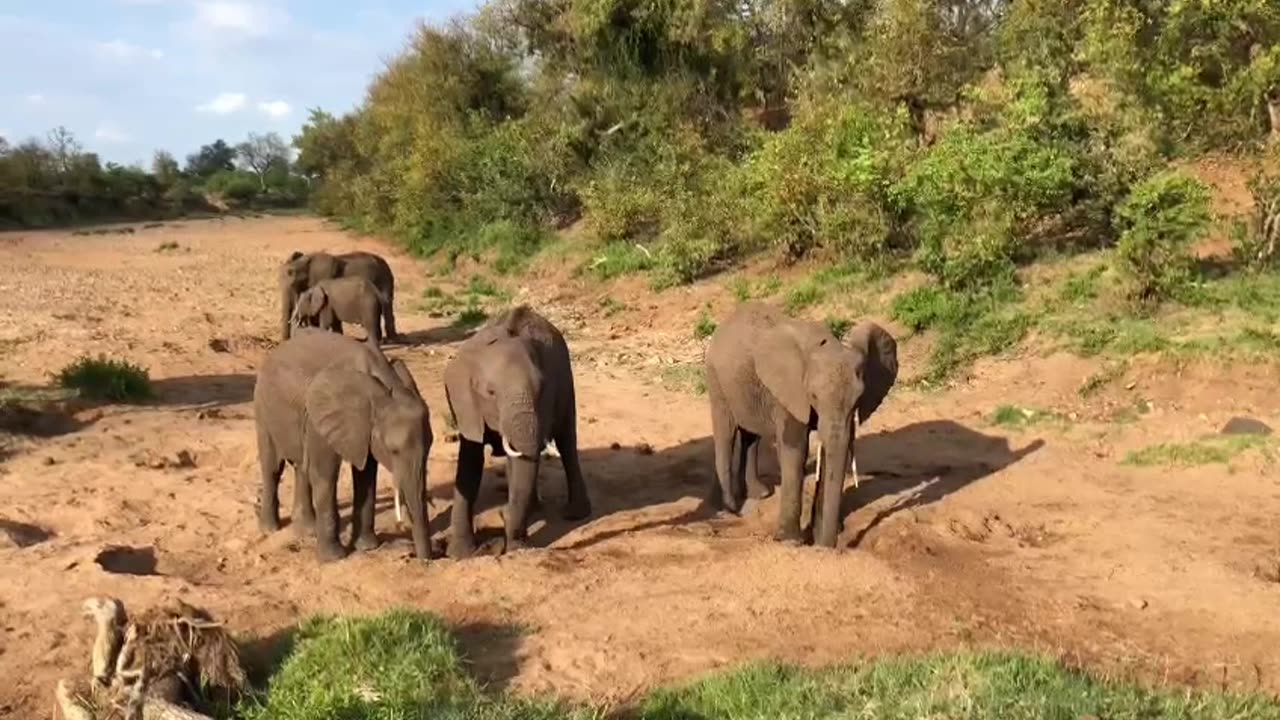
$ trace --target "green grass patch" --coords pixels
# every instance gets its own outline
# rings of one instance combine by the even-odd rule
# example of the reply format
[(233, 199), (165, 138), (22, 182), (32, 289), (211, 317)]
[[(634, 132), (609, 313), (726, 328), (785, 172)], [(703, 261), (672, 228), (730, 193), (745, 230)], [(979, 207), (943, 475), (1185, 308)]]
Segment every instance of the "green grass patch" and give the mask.
[(704, 307), (699, 316), (695, 324), (693, 334), (696, 339), (701, 340), (709, 338), (715, 331), (717, 327), (717, 322), (712, 316), (709, 307)]
[(829, 316), (824, 321), (828, 328), (835, 337), (842, 340), (852, 326), (852, 321), (845, 317)]
[(602, 280), (609, 280), (620, 276), (639, 273), (653, 269), (656, 264), (652, 253), (646, 248), (636, 244), (619, 242), (605, 245), (585, 267), (585, 270), (593, 274)]
[(1023, 428), (1048, 423), (1063, 423), (1068, 420), (1063, 414), (1052, 411), (1012, 405), (1001, 405), (990, 414), (988, 421), (991, 425), (1009, 428)]
[(924, 286), (904, 293), (893, 300), (891, 311), (894, 317), (915, 332), (934, 329), (937, 333), (936, 342), (920, 381), (926, 385), (935, 385), (942, 382), (980, 357), (1000, 354), (1016, 347), (1031, 329), (1035, 318), (1014, 302), (1019, 296), (1015, 287), (1000, 287), (985, 293), (958, 293), (935, 286)]
[(471, 277), (466, 288), (466, 294), (473, 296), (505, 299), (508, 295), (491, 280), (482, 276), (476, 275)]
[(130, 362), (100, 355), (95, 358), (81, 357), (57, 373), (56, 378), (60, 386), (77, 391), (82, 397), (120, 403), (145, 401), (155, 396), (147, 370)]
[(455, 329), (468, 330), (476, 328), (483, 324), (488, 318), (487, 312), (481, 308), (475, 305), (470, 305), (459, 312), (452, 325)]
[(446, 720), (482, 719), (545, 720), (593, 716), (563, 706), (484, 693), (468, 674), (454, 639), (441, 621), (427, 614), (405, 610), (396, 610), (371, 618), (316, 618), (302, 624), (292, 650), (272, 677), (266, 690), (243, 703), (237, 714), (245, 720), (405, 720), (423, 718)]
[(660, 383), (666, 390), (702, 395), (707, 392), (705, 370), (701, 363), (677, 363), (663, 368), (660, 373)]
[(1185, 443), (1164, 443), (1150, 446), (1127, 454), (1123, 461), (1125, 465), (1144, 467), (1154, 466), (1193, 467), (1215, 464), (1226, 464), (1239, 455), (1251, 449), (1260, 449), (1268, 460), (1273, 460), (1271, 451), (1275, 442), (1270, 436), (1244, 435), (1216, 435)]
[(1078, 395), (1083, 398), (1089, 398), (1123, 375), (1127, 367), (1126, 363), (1107, 363), (1103, 368), (1087, 377), (1077, 390)]
[(1098, 681), (1046, 659), (1001, 653), (963, 653), (883, 660), (816, 672), (780, 665), (762, 665), (718, 675), (683, 687), (655, 692), (643, 702), (639, 717), (643, 720), (731, 719), (736, 720), (809, 720), (819, 718), (866, 719), (965, 718), (971, 720), (1075, 720), (1089, 716), (1109, 719), (1214, 720), (1241, 718), (1272, 720), (1280, 717), (1280, 703), (1255, 695), (1146, 690), (1130, 684)]
[(166, 241), (159, 244), (154, 252), (161, 253), (173, 252), (180, 249), (180, 245), (175, 241)]
[(824, 290), (819, 286), (810, 282), (806, 282), (790, 290), (787, 294), (784, 304), (785, 309), (788, 314), (795, 315), (804, 309), (821, 301), (825, 295)]
[(762, 299), (776, 294), (781, 288), (781, 279), (775, 275), (771, 275), (754, 283), (748, 278), (743, 275), (733, 279), (729, 286), (730, 293), (740, 302), (744, 302), (754, 299)]

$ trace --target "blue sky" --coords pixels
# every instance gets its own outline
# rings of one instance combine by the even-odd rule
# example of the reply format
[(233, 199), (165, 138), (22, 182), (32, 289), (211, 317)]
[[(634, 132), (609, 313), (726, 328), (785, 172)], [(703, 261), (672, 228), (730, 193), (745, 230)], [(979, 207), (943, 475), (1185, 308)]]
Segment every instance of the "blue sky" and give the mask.
[(475, 0), (29, 0), (0, 0), (0, 135), (15, 143), (64, 124), (88, 150), (98, 152), (105, 161), (149, 163), (154, 150), (162, 147), (181, 159), (201, 145), (220, 137), (233, 144), (252, 132), (277, 131), (288, 140), (306, 118), (308, 108), (319, 106), (336, 114), (360, 103), (371, 76), (404, 46), (418, 19), (436, 23), (475, 7)]

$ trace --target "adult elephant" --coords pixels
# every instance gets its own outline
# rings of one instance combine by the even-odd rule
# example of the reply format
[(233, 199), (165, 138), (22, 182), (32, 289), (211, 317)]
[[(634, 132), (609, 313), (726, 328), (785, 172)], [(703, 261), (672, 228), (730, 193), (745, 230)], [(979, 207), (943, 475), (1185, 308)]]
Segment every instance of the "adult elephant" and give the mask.
[(390, 469), (409, 512), (416, 555), (425, 560), (429, 555), (426, 478), (427, 458), (433, 441), (428, 408), (406, 366), (400, 361), (390, 362), (377, 350), (350, 337), (310, 328), (297, 328), (293, 336), (269, 353), (257, 375), (253, 396), (261, 479), (259, 526), (265, 533), (280, 529), (277, 491), (285, 462), (296, 469), (293, 522), (298, 530), (315, 527), (318, 556), (328, 561), (346, 554), (338, 539), (336, 486), (342, 461), (350, 463), (354, 489), (352, 543), (359, 550), (378, 546), (374, 528), (377, 468), (380, 464)]
[(294, 251), (279, 269), (279, 283), (281, 298), (281, 340), (288, 340), (292, 331), (290, 322), (300, 294), (324, 280), (342, 277), (356, 276), (366, 278), (385, 298), (383, 321), (386, 326), (382, 336), (391, 340), (397, 337), (394, 314), (394, 277), (389, 265), (384, 258), (372, 253), (360, 251), (336, 255), (323, 252), (309, 253)]
[(541, 453), (553, 441), (562, 459), (569, 492), (564, 518), (576, 521), (590, 516), (591, 506), (579, 463), (576, 430), (576, 400), (569, 351), (561, 333), (548, 320), (524, 304), (491, 320), (463, 343), (444, 371), (446, 397), (456, 422), (460, 444), (451, 520), (452, 536), (448, 549), (450, 557), (467, 557), (475, 551), (473, 517), (484, 464), (484, 447), (489, 444), (495, 456), (507, 457), (508, 500), (504, 519), (507, 552), (524, 546), (528, 512), (536, 497), (536, 481)]
[[(897, 379), (896, 340), (878, 324), (866, 321), (851, 331), (847, 346), (839, 341), (825, 324), (790, 318), (777, 308), (760, 303), (742, 303), (712, 334), (705, 355), (706, 378), (712, 414), (716, 469), (721, 505), (732, 512), (741, 511), (749, 474), (754, 474), (754, 455), (761, 435), (775, 435), (782, 483), (777, 539), (801, 540), (800, 520), (804, 472), (810, 431), (816, 429), (819, 437), (818, 486), (812, 508), (811, 530), (816, 544), (834, 548), (840, 528), (840, 501), (846, 475), (851, 469), (857, 479), (854, 446), (858, 426), (873, 415)], [(731, 474), (734, 440), (739, 440), (738, 468)], [(758, 480), (752, 477), (755, 492), (759, 492)]]

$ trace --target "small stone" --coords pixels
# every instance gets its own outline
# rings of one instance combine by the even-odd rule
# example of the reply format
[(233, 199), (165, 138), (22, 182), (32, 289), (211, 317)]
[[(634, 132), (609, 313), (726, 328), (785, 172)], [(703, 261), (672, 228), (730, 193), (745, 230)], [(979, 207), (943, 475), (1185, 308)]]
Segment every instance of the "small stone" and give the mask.
[(225, 339), (219, 338), (212, 338), (208, 344), (210, 349), (219, 353), (229, 353), (231, 350), (229, 343)]
[(57, 464), (57, 460), (52, 457), (47, 456), (42, 460), (42, 464), (46, 466), (51, 466)]
[(197, 465), (194, 455), (189, 451), (184, 449), (177, 453), (174, 466), (180, 468), (195, 468)]
[(1125, 385), (1125, 389), (1127, 390), (1131, 390), (1135, 389), (1137, 385), (1136, 381), (1129, 383)]
[(620, 443), (616, 442), (612, 442), (610, 445), (610, 449), (616, 451), (621, 449), (621, 447)]
[(640, 443), (635, 448), (637, 453), (643, 455), (652, 455), (654, 452), (654, 448), (648, 443)]
[(1130, 606), (1138, 610), (1142, 610), (1147, 608), (1149, 604), (1147, 600), (1142, 598), (1134, 598), (1129, 601)]

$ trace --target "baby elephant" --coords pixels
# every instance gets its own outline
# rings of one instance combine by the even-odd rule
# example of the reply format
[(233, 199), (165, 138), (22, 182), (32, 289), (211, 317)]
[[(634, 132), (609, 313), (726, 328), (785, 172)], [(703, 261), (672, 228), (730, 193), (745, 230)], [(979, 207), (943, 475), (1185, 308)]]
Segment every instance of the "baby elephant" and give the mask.
[(321, 281), (300, 295), (293, 313), (292, 324), (296, 326), (315, 326), (342, 334), (342, 322), (355, 323), (364, 327), (368, 342), (375, 347), (380, 347), (382, 339), (381, 321), (386, 311), (387, 299), (369, 280), (358, 276), (346, 276)]

